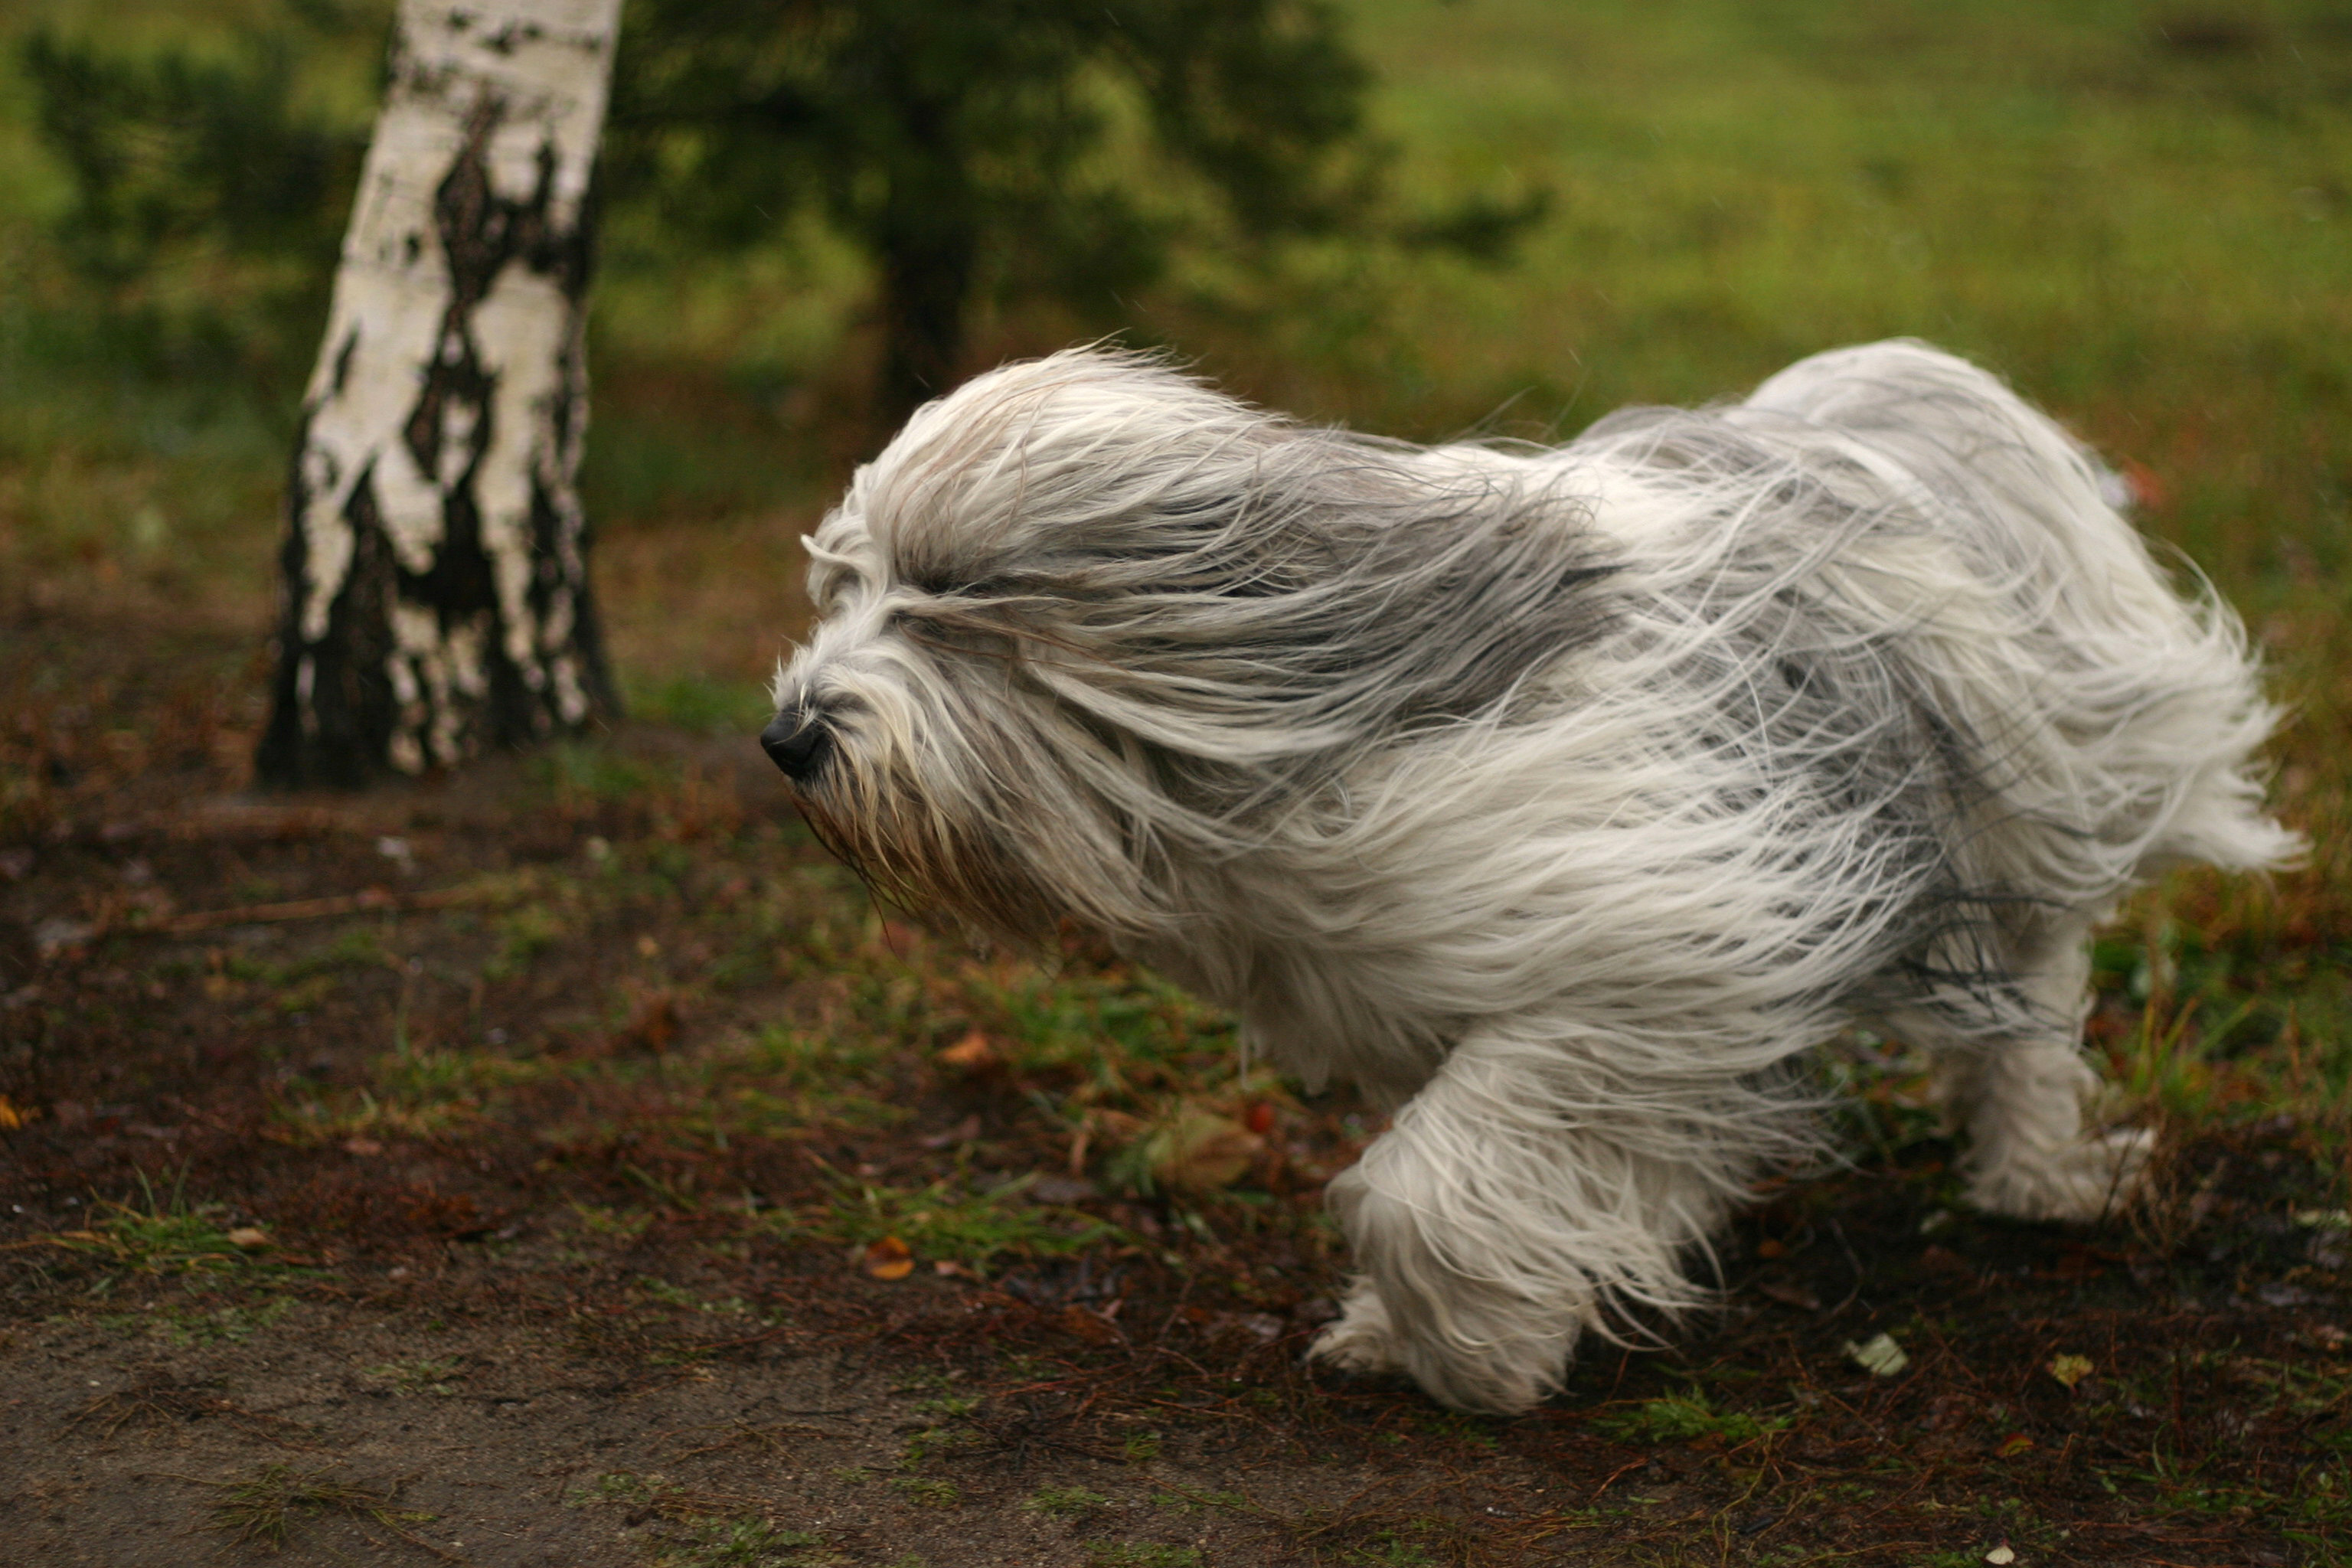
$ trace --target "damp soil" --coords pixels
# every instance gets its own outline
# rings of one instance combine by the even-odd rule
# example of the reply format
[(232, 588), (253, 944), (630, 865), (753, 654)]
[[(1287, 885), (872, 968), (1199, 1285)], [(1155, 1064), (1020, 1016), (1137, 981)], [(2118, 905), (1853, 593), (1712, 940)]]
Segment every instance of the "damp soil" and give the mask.
[(1214, 1020), (1098, 952), (1026, 966), (874, 905), (790, 820), (747, 740), (645, 727), (357, 796), (256, 796), (246, 788), (259, 672), (240, 638), (16, 607), (0, 636), (0, 1563), (1004, 1565), (1687, 1563), (2315, 1563), (2339, 1560), (2352, 1531), (2347, 1231), (2332, 1133), (2260, 1114), (2169, 1132), (2157, 1198), (2139, 1215), (2089, 1230), (2001, 1224), (1957, 1205), (1950, 1147), (1898, 1076), (1871, 1079), (1847, 1165), (1770, 1183), (1723, 1241), (1721, 1309), (1636, 1342), (1590, 1345), (1559, 1398), (1513, 1421), (1451, 1415), (1401, 1384), (1331, 1379), (1300, 1362), (1345, 1275), (1318, 1188), (1378, 1127), (1364, 1106), (1246, 1075)]

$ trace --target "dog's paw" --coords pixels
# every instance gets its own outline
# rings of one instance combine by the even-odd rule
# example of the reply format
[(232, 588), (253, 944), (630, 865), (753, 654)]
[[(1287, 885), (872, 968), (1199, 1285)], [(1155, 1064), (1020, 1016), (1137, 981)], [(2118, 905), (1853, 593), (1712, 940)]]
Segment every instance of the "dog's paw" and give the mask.
[(1510, 1343), (1489, 1343), (1474, 1351), (1414, 1342), (1394, 1324), (1387, 1305), (1368, 1281), (1360, 1281), (1342, 1302), (1343, 1316), (1321, 1331), (1307, 1352), (1308, 1360), (1343, 1373), (1360, 1375), (1391, 1374), (1410, 1378), (1438, 1402), (1456, 1410), (1499, 1415), (1517, 1415), (1535, 1405), (1560, 1384), (1567, 1345), (1556, 1336), (1531, 1338)]
[(1404, 1344), (1393, 1325), (1385, 1304), (1369, 1280), (1358, 1280), (1340, 1303), (1342, 1316), (1320, 1331), (1308, 1348), (1307, 1358), (1344, 1372), (1367, 1374), (1402, 1372), (1405, 1369)]
[(2119, 1129), (2074, 1143), (2053, 1156), (2012, 1158), (1977, 1172), (1969, 1184), (1968, 1200), (1981, 1211), (2021, 1219), (2081, 1223), (2095, 1221), (2126, 1205), (2146, 1176), (2154, 1144), (2154, 1133), (2140, 1129)]

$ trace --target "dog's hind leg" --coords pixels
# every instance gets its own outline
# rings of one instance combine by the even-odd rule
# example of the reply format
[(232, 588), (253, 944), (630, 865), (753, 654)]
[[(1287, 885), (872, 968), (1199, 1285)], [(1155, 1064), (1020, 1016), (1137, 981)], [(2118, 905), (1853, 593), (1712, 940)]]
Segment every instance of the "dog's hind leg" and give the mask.
[(1971, 1146), (1966, 1157), (1968, 1201), (1987, 1212), (2027, 1219), (2086, 1222), (2097, 1219), (2130, 1196), (2143, 1173), (2153, 1136), (2138, 1129), (2085, 1131), (2084, 1110), (2099, 1089), (2099, 1079), (2070, 1041), (2036, 1038), (2003, 1043), (1948, 1058), (1939, 1075), (1951, 1110), (1967, 1129)]
[(1706, 1295), (1683, 1274), (1682, 1260), (1720, 1221), (1754, 1162), (1753, 1151), (1769, 1110), (1764, 1103), (1704, 1106), (1723, 1090), (1720, 1078), (1656, 1084), (1630, 1081), (1610, 1041), (1556, 1044), (1477, 1036), (1462, 1043), (1356, 1166), (1332, 1182), (1329, 1198), (1364, 1272), (1312, 1353), (1343, 1368), (1406, 1372), (1434, 1397), (1454, 1407), (1500, 1413), (1522, 1411), (1559, 1386), (1580, 1333), (1605, 1328), (1609, 1305), (1673, 1310), (1696, 1305)]
[(2140, 1130), (2088, 1131), (2085, 1112), (2101, 1092), (2101, 1079), (2082, 1054), (2078, 1042), (2088, 1001), (2087, 921), (2069, 923), (2044, 945), (2042, 956), (2019, 986), (2029, 1005), (2015, 1031), (1998, 1037), (1924, 1041), (1937, 1047), (1934, 1080), (1949, 1119), (1970, 1141), (1965, 1162), (1968, 1200), (1987, 1212), (2027, 1219), (2084, 1222), (2097, 1219), (2128, 1197), (2144, 1171), (2153, 1137)]

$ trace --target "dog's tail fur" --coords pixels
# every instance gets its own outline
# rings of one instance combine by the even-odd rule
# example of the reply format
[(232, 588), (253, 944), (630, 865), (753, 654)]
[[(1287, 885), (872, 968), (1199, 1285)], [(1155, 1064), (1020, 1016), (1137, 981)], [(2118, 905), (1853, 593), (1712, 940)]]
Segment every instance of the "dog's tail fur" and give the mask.
[[(2141, 536), (2108, 502), (2107, 473), (2083, 447), (1987, 372), (1915, 341), (1895, 340), (1811, 356), (1766, 381), (1730, 417), (1868, 471), (1894, 494), (1916, 496), (1916, 512), (1944, 526), (2007, 620), (1999, 640), (1949, 650), (1972, 678), (1947, 686), (1957, 717), (1984, 741), (2006, 818), (2041, 821), (2029, 885), (2044, 893), (2090, 889), (2188, 860), (2242, 869), (2282, 867), (2299, 853), (2300, 839), (2267, 816), (2252, 754), (2279, 720), (2263, 698), (2241, 623), (2183, 557), (2195, 597), (2178, 596)], [(1938, 634), (1968, 641), (1964, 616)]]

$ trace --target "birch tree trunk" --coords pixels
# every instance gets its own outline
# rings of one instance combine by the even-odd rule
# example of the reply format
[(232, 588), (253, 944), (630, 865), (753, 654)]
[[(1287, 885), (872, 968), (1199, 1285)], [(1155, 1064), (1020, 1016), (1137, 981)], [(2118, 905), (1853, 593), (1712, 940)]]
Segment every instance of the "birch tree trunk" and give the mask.
[(586, 524), (575, 487), (587, 412), (583, 310), (592, 246), (591, 172), (605, 105), (620, 0), (401, 0), (387, 89), (344, 244), (325, 340), (307, 393), (291, 479), (272, 714), (256, 761), (264, 784), (356, 785), (390, 769), (410, 773), (577, 727), (614, 704), (589, 591)]

